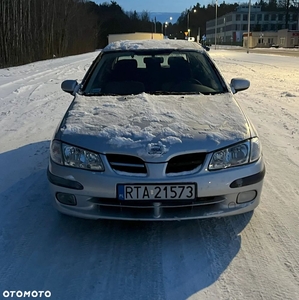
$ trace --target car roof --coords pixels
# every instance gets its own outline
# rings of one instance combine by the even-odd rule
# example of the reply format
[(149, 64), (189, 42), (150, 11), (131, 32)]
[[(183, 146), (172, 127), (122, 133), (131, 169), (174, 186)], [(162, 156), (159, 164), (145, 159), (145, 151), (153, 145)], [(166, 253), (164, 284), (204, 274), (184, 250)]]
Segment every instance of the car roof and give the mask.
[(150, 40), (122, 40), (110, 43), (102, 50), (103, 52), (118, 51), (133, 51), (156, 50), (161, 50), (165, 49), (169, 50), (173, 49), (174, 50), (182, 50), (205, 51), (201, 45), (197, 43), (184, 40), (176, 40), (170, 39), (156, 40), (152, 39)]

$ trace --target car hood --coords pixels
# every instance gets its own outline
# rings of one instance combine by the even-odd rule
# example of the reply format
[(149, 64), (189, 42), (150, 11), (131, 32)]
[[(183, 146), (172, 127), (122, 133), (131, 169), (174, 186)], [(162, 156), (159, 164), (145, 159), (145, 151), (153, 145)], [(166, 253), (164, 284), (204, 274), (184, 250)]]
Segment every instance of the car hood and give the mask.
[(115, 153), (136, 155), (149, 162), (157, 162), (166, 160), (173, 155), (195, 152), (210, 152), (246, 139), (250, 137), (250, 125), (231, 93), (212, 95), (152, 95), (144, 93), (138, 95), (122, 96), (87, 96), (77, 95), (69, 108), (55, 137), (64, 142), (101, 153)]

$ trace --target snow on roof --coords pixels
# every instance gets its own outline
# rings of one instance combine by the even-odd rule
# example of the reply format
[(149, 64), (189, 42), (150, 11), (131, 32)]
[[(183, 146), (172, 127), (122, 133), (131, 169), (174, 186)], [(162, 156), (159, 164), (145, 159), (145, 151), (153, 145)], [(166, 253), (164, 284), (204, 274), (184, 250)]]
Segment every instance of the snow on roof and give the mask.
[(121, 50), (119, 51), (130, 50), (134, 51), (137, 50), (160, 49), (189, 50), (204, 51), (202, 47), (197, 43), (184, 40), (178, 40), (168, 39), (160, 40), (156, 40), (150, 39), (152, 40), (122, 40), (108, 44), (103, 50), (103, 52)]

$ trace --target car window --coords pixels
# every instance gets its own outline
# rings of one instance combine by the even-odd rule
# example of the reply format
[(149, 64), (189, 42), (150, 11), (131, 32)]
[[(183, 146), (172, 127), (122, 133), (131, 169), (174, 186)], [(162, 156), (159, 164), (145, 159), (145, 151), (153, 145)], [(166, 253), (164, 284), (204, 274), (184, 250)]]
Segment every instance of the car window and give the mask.
[(104, 53), (98, 63), (84, 87), (83, 92), (87, 95), (101, 94), (114, 95), (125, 95), (143, 93), (159, 94), (168, 93), (172, 94), (189, 93), (196, 93), (211, 94), (227, 92), (227, 89), (222, 78), (208, 56), (199, 51), (169, 51), (164, 53), (160, 51), (139, 51), (131, 52), (120, 52)]

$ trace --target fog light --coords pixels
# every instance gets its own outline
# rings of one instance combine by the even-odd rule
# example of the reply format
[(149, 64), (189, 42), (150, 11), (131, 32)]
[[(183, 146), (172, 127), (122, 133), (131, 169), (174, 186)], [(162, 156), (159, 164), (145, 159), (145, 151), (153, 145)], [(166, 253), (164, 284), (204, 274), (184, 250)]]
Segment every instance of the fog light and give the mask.
[(237, 203), (239, 204), (247, 202), (254, 200), (257, 194), (257, 192), (255, 191), (247, 191), (245, 192), (239, 193), (238, 197), (237, 198)]
[(57, 200), (61, 203), (66, 205), (70, 205), (74, 206), (78, 204), (77, 203), (75, 195), (71, 194), (63, 193), (57, 193), (56, 196)]

